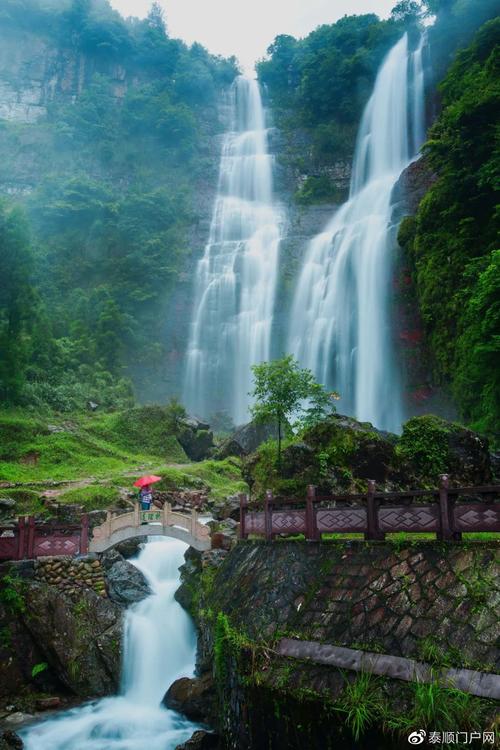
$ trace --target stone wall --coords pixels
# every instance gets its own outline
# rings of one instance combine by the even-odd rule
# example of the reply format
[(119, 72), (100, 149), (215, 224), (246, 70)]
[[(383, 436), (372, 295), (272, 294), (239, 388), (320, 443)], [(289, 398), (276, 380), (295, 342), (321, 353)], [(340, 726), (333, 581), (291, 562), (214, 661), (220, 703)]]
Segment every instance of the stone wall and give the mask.
[(105, 580), (101, 563), (98, 559), (79, 559), (55, 557), (56, 558), (41, 558), (35, 562), (35, 575), (36, 579), (55, 586), (63, 593), (76, 600), (82, 592), (82, 588), (89, 588), (102, 597), (107, 597)]
[[(191, 561), (180, 596), (191, 591), (191, 607), (199, 623), (199, 669), (210, 669), (214, 661), (219, 684), (221, 732), (226, 738), (226, 747), (244, 749), (263, 745), (270, 748), (300, 747), (321, 748), (332, 747), (352, 747), (348, 729), (338, 720), (332, 728), (332, 708), (356, 677), (333, 667), (287, 659), (277, 654), (276, 645), (283, 636), (375, 652), (414, 658), (431, 664), (472, 668), (484, 671), (499, 671), (497, 644), (500, 633), (500, 590), (498, 550), (494, 543), (449, 543), (435, 542), (399, 543), (362, 541), (309, 543), (277, 541), (273, 543), (240, 542), (225, 558), (219, 568), (202, 574), (199, 588), (192, 585), (198, 573)], [(412, 711), (411, 684), (384, 678), (384, 698), (397, 716)], [(381, 723), (355, 747), (397, 747), (399, 739), (385, 734)], [(230, 630), (221, 633), (221, 623)]]

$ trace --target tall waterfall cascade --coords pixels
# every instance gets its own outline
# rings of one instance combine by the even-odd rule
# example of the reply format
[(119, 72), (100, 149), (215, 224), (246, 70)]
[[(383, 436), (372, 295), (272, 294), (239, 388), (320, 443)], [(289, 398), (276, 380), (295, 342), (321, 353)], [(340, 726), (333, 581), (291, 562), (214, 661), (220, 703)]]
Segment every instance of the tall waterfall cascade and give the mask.
[(410, 51), (406, 33), (390, 51), (379, 69), (372, 95), (365, 108), (359, 129), (353, 164), (349, 199), (334, 215), (324, 231), (310, 240), (295, 292), (289, 326), (288, 348), (302, 364), (314, 372), (319, 381), (340, 392), (340, 409), (362, 421), (369, 421), (381, 429), (399, 431), (403, 416), (400, 379), (394, 350), (391, 320), (391, 286), (396, 227), (391, 223), (391, 193), (401, 173), (415, 157), (424, 139), (424, 74), (422, 61), (423, 39), (416, 50)]
[(230, 92), (231, 126), (224, 138), (220, 163), (218, 191), (213, 211), (209, 239), (196, 271), (194, 307), (187, 355), (184, 400), (189, 410), (206, 418), (218, 410), (226, 410), (237, 424), (247, 421), (252, 383), (251, 365), (270, 359), (272, 330), (282, 216), (279, 207), (273, 201), (272, 158), (268, 152), (265, 114), (257, 81), (240, 75), (235, 81)]
[(132, 562), (145, 574), (153, 594), (126, 611), (121, 695), (102, 699), (71, 710), (21, 731), (26, 750), (128, 750), (172, 750), (191, 736), (197, 726), (175, 712), (163, 707), (161, 702), (169, 686), (180, 676), (190, 676), (194, 673), (196, 645), (195, 629), (189, 617), (173, 597), (179, 583), (179, 567), (183, 562), (183, 556), (186, 546), (183, 542), (154, 537)]

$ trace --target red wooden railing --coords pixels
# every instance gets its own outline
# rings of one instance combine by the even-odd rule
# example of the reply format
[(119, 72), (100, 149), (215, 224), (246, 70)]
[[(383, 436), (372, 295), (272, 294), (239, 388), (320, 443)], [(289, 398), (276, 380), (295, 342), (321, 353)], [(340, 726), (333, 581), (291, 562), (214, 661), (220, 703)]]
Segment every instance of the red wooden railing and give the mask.
[(9, 560), (32, 559), (43, 556), (67, 555), (72, 556), (88, 553), (89, 523), (88, 514), (83, 514), (80, 524), (71, 524), (67, 525), (51, 522), (36, 522), (33, 516), (19, 518), (16, 526), (0, 526), (0, 560)]
[[(307, 540), (320, 540), (323, 533), (363, 533), (366, 540), (383, 540), (386, 533), (401, 531), (415, 533), (433, 532), (439, 540), (460, 541), (463, 532), (500, 532), (500, 485), (450, 488), (448, 475), (441, 475), (439, 487), (434, 490), (421, 489), (398, 492), (377, 492), (375, 481), (369, 480), (366, 494), (318, 496), (314, 486), (309, 486), (306, 499), (275, 499), (269, 489), (266, 494), (263, 509), (252, 509), (247, 495), (240, 495), (240, 538), (244, 539), (251, 535), (264, 536), (268, 541), (279, 535), (291, 535), (304, 534)], [(458, 497), (468, 501), (458, 504)], [(429, 502), (419, 503), (424, 498)]]

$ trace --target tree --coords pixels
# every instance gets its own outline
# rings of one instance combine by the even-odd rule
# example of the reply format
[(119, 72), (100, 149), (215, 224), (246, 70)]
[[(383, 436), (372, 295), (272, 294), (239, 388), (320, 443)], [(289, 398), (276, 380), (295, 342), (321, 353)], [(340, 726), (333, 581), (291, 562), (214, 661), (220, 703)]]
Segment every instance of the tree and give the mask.
[(159, 2), (153, 2), (147, 17), (147, 22), (150, 28), (154, 29), (156, 31), (161, 35), (166, 36), (167, 30), (164, 11)]
[(31, 328), (35, 318), (35, 302), (33, 289), (31, 283), (32, 257), (25, 217), (17, 210), (9, 209), (4, 203), (0, 203), (0, 400), (15, 404), (19, 400), (25, 381), (25, 370), (31, 354)]
[(278, 430), (278, 468), (281, 462), (281, 448), (283, 429), (294, 417), (296, 424), (306, 425), (316, 422), (328, 411), (334, 411), (332, 400), (337, 394), (326, 392), (321, 384), (317, 383), (311, 370), (301, 368), (292, 355), (287, 355), (280, 359), (255, 365), (252, 368), (254, 379), (254, 389), (251, 395), (257, 401), (251, 410), (253, 418), (260, 422), (275, 420)]

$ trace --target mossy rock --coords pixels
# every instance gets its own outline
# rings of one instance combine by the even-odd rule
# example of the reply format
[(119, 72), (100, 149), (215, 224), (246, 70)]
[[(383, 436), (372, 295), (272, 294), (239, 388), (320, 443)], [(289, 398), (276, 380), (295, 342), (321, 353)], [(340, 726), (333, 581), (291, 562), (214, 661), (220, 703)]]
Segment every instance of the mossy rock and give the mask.
[(491, 463), (487, 439), (457, 423), (449, 422), (434, 415), (426, 415), (412, 418), (405, 423), (396, 450), (402, 462), (402, 472), (417, 481), (435, 487), (440, 474), (448, 474), (453, 484), (477, 485), (486, 484), (492, 481)]

